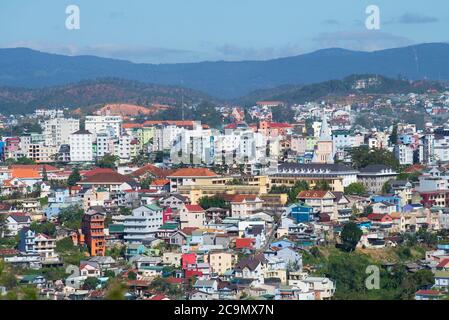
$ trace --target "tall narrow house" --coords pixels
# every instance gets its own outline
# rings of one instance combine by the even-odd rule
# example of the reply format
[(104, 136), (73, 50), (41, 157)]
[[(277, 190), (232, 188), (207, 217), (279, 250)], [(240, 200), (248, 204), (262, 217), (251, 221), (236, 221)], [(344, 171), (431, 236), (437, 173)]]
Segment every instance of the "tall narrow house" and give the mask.
[(82, 232), (83, 234), (91, 256), (104, 256), (106, 249), (106, 244), (104, 230), (105, 214), (98, 212), (94, 210), (90, 210), (84, 214), (82, 222)]

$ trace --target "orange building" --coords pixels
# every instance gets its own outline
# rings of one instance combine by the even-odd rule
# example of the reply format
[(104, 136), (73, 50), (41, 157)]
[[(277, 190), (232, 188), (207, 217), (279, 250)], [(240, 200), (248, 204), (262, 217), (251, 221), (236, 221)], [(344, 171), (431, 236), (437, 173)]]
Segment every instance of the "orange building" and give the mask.
[(104, 256), (106, 249), (106, 244), (104, 230), (105, 213), (100, 213), (94, 210), (90, 210), (84, 214), (82, 222), (82, 233), (84, 237), (85, 242), (87, 245), (91, 256)]

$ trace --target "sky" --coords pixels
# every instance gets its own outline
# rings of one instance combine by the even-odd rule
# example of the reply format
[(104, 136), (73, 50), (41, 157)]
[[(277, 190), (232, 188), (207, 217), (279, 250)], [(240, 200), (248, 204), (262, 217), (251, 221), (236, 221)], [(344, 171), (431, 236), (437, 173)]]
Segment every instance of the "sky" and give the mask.
[[(0, 48), (26, 47), (46, 52), (74, 55), (93, 55), (149, 63), (175, 63), (179, 62), (261, 60), (297, 55), (321, 49), (338, 47), (353, 50), (372, 51), (427, 42), (449, 42), (449, 0), (416, 1), (400, 0), (176, 0), (0, 0)], [(365, 11), (368, 5), (377, 5), (380, 11), (380, 30), (368, 30), (364, 24), (368, 16)], [(80, 28), (75, 30), (66, 29), (66, 8), (70, 5), (78, 6), (80, 13)]]

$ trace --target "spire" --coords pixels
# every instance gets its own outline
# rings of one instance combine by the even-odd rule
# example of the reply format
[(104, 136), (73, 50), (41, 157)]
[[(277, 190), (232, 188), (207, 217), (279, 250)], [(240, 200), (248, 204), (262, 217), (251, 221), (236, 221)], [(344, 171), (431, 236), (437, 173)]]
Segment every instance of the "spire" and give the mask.
[(330, 130), (329, 129), (327, 118), (327, 117), (324, 113), (321, 127), (319, 141), (332, 141), (332, 139), (329, 133)]

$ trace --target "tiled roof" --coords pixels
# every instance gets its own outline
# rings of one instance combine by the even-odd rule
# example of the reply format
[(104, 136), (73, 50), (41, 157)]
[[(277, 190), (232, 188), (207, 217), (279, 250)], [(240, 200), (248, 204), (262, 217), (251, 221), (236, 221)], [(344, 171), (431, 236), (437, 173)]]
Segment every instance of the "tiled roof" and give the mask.
[(126, 176), (120, 174), (114, 171), (110, 172), (103, 172), (97, 173), (91, 176), (86, 177), (85, 179), (80, 182), (81, 183), (126, 183), (134, 183), (134, 181), (130, 178)]
[(440, 268), (449, 267), (449, 259), (447, 258), (445, 260), (444, 258), (441, 262), (440, 260), (439, 264), (435, 267)]
[(139, 177), (145, 174), (149, 173), (154, 176), (157, 177), (161, 178), (165, 178), (170, 171), (159, 168), (158, 167), (151, 164), (148, 164), (143, 167), (142, 167), (131, 173), (131, 175), (135, 177)]
[(325, 197), (328, 193), (328, 192), (334, 197), (329, 191), (316, 190), (314, 191), (302, 191), (298, 194), (297, 198), (302, 199), (313, 199), (317, 198), (321, 199)]
[(108, 168), (96, 168), (88, 171), (84, 171), (80, 172), (81, 175), (85, 177), (89, 177), (95, 175), (99, 173), (114, 173), (116, 172), (112, 169)]
[(230, 202), (235, 203), (240, 203), (246, 201), (246, 202), (251, 201), (255, 201), (257, 197), (257, 195), (246, 195), (240, 194), (242, 195), (236, 195), (231, 198)]
[(41, 178), (40, 171), (34, 168), (11, 168), (11, 174), (12, 178), (19, 178), (26, 179), (24, 178), (31, 179), (37, 179)]
[(170, 177), (213, 177), (218, 176), (217, 174), (210, 170), (206, 168), (181, 168), (170, 174)]
[(255, 239), (253, 238), (237, 238), (236, 241), (236, 249), (248, 248), (252, 249), (254, 245), (255, 241)]
[(192, 212), (201, 212), (206, 211), (199, 205), (192, 205), (186, 204), (185, 206), (187, 210), (187, 211)]
[(151, 182), (152, 187), (153, 186), (162, 186), (166, 185), (170, 183), (170, 181), (166, 179), (156, 179)]

